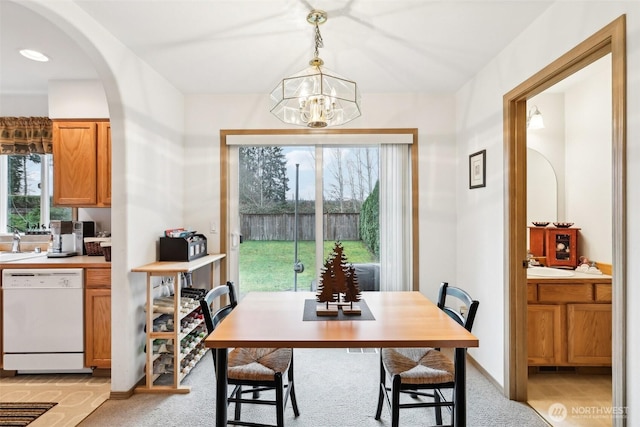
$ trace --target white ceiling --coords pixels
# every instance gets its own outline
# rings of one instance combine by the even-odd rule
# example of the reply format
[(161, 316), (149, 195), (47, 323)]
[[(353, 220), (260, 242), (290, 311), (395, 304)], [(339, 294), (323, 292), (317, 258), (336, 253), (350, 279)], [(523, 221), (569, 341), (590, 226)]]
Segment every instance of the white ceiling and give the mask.
[[(314, 2), (301, 0), (75, 0), (78, 5), (183, 93), (269, 93), (281, 78), (305, 68), (313, 55), (314, 27), (306, 22), (306, 14), (314, 7), (328, 12), (328, 21), (320, 28), (325, 47), (320, 49), (320, 55), (328, 68), (357, 82), (362, 93), (407, 92), (450, 93), (458, 89), (517, 36), (550, 5), (552, 1), (414, 0), (318, 0)], [(47, 93), (47, 81), (51, 79), (96, 79), (97, 75), (91, 63), (75, 42), (42, 17), (10, 0), (0, 0), (0, 93)], [(17, 53), (22, 47), (39, 50), (51, 57), (51, 61), (43, 64), (24, 59)]]

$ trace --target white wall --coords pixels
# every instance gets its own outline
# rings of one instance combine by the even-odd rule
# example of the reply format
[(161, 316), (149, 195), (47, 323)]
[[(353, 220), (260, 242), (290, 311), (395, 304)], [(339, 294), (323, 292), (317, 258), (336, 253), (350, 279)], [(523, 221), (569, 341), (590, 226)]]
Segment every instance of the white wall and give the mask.
[(578, 256), (585, 256), (594, 261), (611, 264), (612, 260), (612, 171), (612, 127), (611, 64), (610, 55), (591, 65), (594, 69), (593, 75), (579, 84), (572, 85), (565, 91), (566, 145), (565, 168), (566, 172), (566, 199), (567, 219), (581, 228), (579, 243), (580, 252)]
[[(466, 261), (458, 265), (458, 277), (481, 302), (473, 332), (480, 338), (480, 348), (470, 353), (499, 382), (504, 383), (504, 294), (507, 287), (504, 275), (504, 175), (502, 98), (506, 93), (623, 13), (627, 13), (627, 77), (628, 81), (627, 114), (627, 204), (627, 255), (625, 265), (627, 272), (627, 361), (628, 407), (640, 408), (640, 385), (632, 379), (640, 377), (640, 345), (637, 339), (640, 322), (640, 313), (634, 308), (640, 301), (640, 291), (635, 284), (640, 282), (640, 266), (635, 260), (640, 259), (640, 192), (632, 190), (640, 180), (640, 142), (638, 138), (640, 123), (637, 119), (640, 113), (640, 66), (640, 4), (633, 2), (556, 2), (466, 85), (457, 93), (458, 165), (458, 200), (457, 259)], [(487, 148), (487, 188), (470, 191), (467, 187), (467, 172), (468, 154), (483, 148)], [(632, 426), (640, 423), (640, 418), (631, 411), (627, 423)]]
[(23, 5), (47, 18), (76, 41), (81, 51), (93, 61), (104, 88), (109, 109), (112, 133), (112, 228), (114, 249), (112, 256), (112, 391), (125, 392), (133, 388), (142, 375), (144, 364), (144, 313), (146, 277), (140, 273), (130, 273), (130, 269), (157, 260), (157, 241), (163, 230), (182, 224), (183, 176), (183, 99), (181, 94), (113, 37), (72, 1), (64, 0), (52, 2), (45, 0), (35, 0)]
[(104, 89), (100, 81), (92, 80), (51, 80), (48, 84), (49, 117), (52, 119), (80, 119), (84, 118), (91, 119), (109, 119), (109, 109)]
[[(455, 233), (455, 173), (454, 98), (448, 95), (365, 94), (362, 101), (363, 115), (349, 124), (350, 128), (374, 128), (395, 127), (418, 128), (419, 138), (420, 258), (420, 287), (422, 292), (433, 300), (437, 300), (437, 291), (441, 281), (456, 282), (455, 271), (456, 264), (454, 243), (451, 238)], [(282, 128), (287, 127), (269, 113), (267, 94), (249, 95), (189, 95), (186, 99), (186, 116), (185, 185), (185, 223), (197, 230), (209, 230), (210, 221), (219, 217), (219, 170), (217, 166), (219, 155), (219, 129), (237, 129)], [(219, 235), (209, 233), (209, 249), (225, 251), (219, 247)]]
[(21, 117), (48, 117), (47, 95), (21, 94), (0, 94), (0, 116)]

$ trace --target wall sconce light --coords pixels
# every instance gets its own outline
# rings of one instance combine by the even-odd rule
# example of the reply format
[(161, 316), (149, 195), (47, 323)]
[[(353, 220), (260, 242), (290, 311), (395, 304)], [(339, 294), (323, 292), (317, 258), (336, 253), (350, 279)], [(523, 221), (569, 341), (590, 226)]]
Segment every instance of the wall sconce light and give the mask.
[(533, 130), (545, 128), (544, 124), (543, 117), (539, 110), (537, 106), (534, 105), (528, 112), (527, 121), (527, 129)]

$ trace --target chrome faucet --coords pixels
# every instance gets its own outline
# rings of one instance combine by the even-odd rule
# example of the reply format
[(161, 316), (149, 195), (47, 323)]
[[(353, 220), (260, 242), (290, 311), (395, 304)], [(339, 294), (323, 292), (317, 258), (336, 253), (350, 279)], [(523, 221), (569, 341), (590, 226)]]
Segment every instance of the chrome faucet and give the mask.
[(12, 248), (11, 252), (14, 253), (20, 253), (21, 251), (20, 246), (20, 242), (21, 238), (18, 230), (14, 229), (13, 239), (12, 244)]

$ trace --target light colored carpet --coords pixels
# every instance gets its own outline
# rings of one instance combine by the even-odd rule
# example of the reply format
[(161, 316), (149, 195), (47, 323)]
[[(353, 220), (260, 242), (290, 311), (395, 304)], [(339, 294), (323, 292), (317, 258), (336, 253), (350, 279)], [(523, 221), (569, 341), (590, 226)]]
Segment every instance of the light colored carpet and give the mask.
[[(379, 368), (379, 353), (350, 353), (343, 349), (294, 349), (295, 383), (300, 415), (295, 419), (289, 402), (285, 415), (285, 426), (326, 427), (332, 426), (349, 427), (378, 427), (390, 425), (389, 411), (385, 407), (380, 422), (374, 419), (377, 401)], [(117, 426), (137, 427), (150, 426), (211, 426), (214, 422), (215, 383), (212, 356), (208, 353), (183, 382), (192, 387), (189, 394), (136, 394), (125, 400), (108, 400), (79, 425), (84, 427)], [(544, 427), (548, 425), (536, 412), (527, 405), (509, 400), (503, 397), (500, 391), (474, 368), (469, 364), (467, 386), (468, 400), (468, 427), (507, 427), (519, 426)], [(432, 412), (425, 408), (401, 410), (400, 421), (401, 426), (421, 426), (435, 424)], [(273, 408), (243, 405), (243, 419), (275, 423), (275, 413)]]

